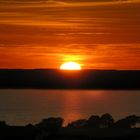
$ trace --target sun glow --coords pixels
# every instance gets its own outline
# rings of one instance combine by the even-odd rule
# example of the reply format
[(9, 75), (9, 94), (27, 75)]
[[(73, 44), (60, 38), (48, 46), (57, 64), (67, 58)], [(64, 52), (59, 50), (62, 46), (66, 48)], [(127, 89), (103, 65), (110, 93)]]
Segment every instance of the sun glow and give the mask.
[(62, 70), (81, 70), (82, 69), (80, 65), (81, 64), (79, 64), (75, 62), (67, 62), (65, 63), (60, 66), (61, 71)]

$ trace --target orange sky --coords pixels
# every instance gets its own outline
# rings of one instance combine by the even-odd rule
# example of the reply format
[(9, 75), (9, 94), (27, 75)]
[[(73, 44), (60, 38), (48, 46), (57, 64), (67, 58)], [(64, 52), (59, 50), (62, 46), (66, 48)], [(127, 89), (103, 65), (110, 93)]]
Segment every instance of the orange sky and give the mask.
[(108, 0), (110, 2), (105, 2), (105, 0), (99, 0), (100, 2), (92, 0), (80, 0), (80, 2), (77, 0), (67, 0), (55, 1), (51, 0), (47, 1), (31, 0), (22, 1), (18, 2), (18, 0), (7, 0), (3, 1), (1, 0), (0, 3), (0, 68), (58, 68), (63, 63), (69, 61), (75, 61), (81, 64), (84, 69), (140, 69), (140, 4), (139, 0), (124, 1)]

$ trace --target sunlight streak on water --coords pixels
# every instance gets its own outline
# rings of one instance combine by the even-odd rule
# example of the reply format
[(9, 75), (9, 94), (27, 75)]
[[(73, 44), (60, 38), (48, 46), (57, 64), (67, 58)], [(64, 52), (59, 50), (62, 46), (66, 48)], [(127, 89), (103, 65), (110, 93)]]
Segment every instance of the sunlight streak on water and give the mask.
[(140, 91), (123, 91), (93, 90), (0, 90), (0, 120), (5, 120), (10, 124), (15, 124), (19, 125), (31, 123), (36, 123), (40, 121), (41, 119), (54, 116), (54, 117), (58, 117), (59, 116), (65, 118), (65, 124), (73, 120), (85, 118), (87, 118), (91, 115), (101, 115), (105, 113), (109, 113), (113, 115), (115, 119), (116, 119), (127, 116), (128, 115), (137, 114), (135, 115), (140, 115), (140, 109), (139, 111), (140, 101), (139, 103), (140, 95)]

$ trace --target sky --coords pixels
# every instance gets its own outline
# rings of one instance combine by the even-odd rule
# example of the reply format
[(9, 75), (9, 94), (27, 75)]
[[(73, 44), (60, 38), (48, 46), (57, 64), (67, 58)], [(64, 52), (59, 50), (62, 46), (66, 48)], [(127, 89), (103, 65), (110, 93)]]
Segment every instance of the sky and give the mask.
[(0, 0), (0, 68), (9, 68), (7, 69), (16, 68), (25, 69), (48, 68), (59, 68), (61, 64), (70, 61), (78, 62), (84, 69), (102, 69), (133, 70), (140, 70), (140, 4), (140, 0)]

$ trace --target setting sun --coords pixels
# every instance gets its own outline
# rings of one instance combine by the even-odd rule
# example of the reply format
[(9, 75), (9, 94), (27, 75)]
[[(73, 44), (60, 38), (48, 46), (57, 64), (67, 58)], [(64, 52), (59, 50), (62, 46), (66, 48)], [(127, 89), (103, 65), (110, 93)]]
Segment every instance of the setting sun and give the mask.
[(79, 64), (75, 62), (67, 62), (65, 63), (60, 66), (61, 71), (62, 70), (81, 70), (82, 69), (80, 65), (81, 64)]

